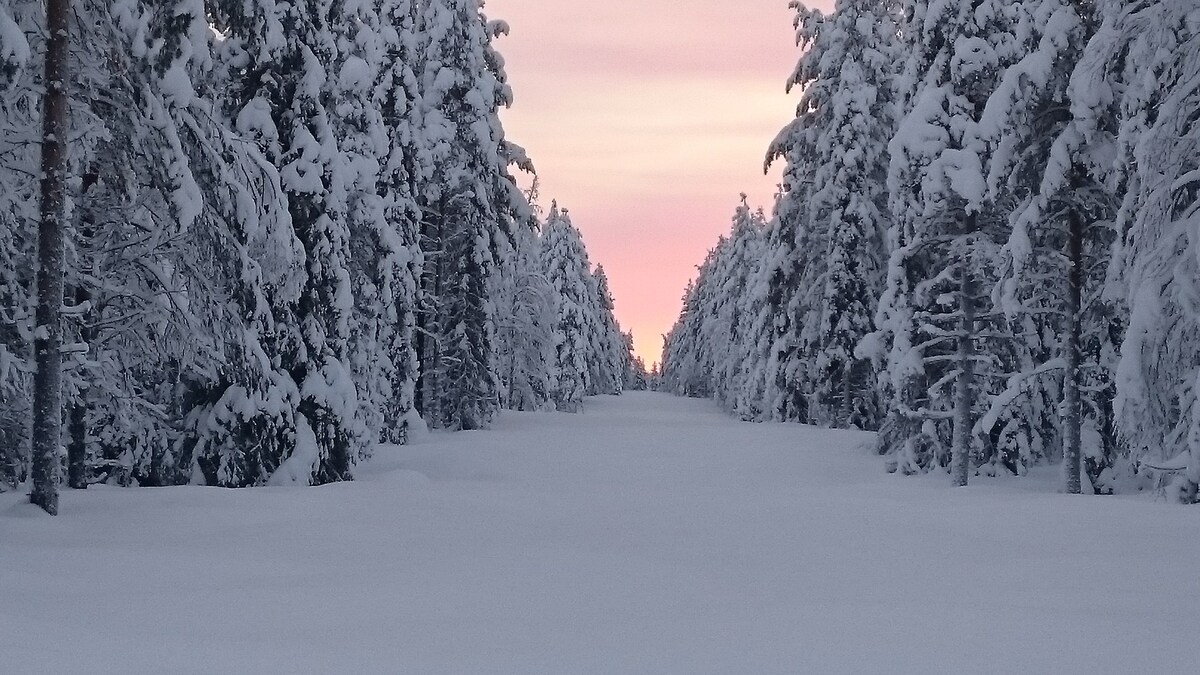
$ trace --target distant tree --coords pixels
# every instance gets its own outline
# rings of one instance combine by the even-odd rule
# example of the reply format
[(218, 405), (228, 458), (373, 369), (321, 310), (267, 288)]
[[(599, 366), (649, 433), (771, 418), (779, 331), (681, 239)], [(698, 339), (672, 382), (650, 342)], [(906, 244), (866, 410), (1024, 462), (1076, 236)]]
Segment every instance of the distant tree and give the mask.
[(747, 291), (759, 260), (764, 233), (768, 228), (762, 211), (752, 212), (743, 194), (742, 203), (736, 210), (726, 244), (722, 249), (721, 268), (717, 273), (717, 286), (709, 336), (714, 354), (714, 387), (717, 400), (728, 410), (747, 418), (753, 418), (753, 411), (744, 409), (742, 396), (746, 390), (749, 370), (748, 363), (748, 351), (754, 338), (751, 328), (756, 309), (750, 301), (752, 297)]
[(580, 234), (572, 224), (566, 211), (560, 211), (555, 202), (548, 215), (543, 230), (543, 258), (546, 276), (558, 300), (558, 307), (554, 335), (555, 350), (553, 399), (558, 410), (564, 412), (581, 412), (584, 398), (588, 391), (590, 374), (589, 359), (591, 351), (588, 303), (593, 297), (588, 285), (591, 281), (588, 259)]
[(530, 411), (545, 409), (551, 403), (555, 369), (555, 332), (558, 310), (558, 296), (543, 267), (542, 239), (533, 227), (519, 227), (514, 237), (514, 252), (507, 264), (502, 267), (496, 278), (495, 300), (497, 308), (497, 342), (499, 371), (502, 387), (502, 403), (505, 408)]
[[(770, 351), (758, 338), (764, 307), (757, 294), (747, 293), (747, 288), (756, 277), (768, 226), (761, 212), (752, 212), (744, 200), (735, 212), (729, 236), (722, 236), (698, 269), (698, 274), (685, 291), (680, 317), (666, 338), (662, 363), (664, 387), (679, 394), (691, 396), (712, 396), (727, 409), (753, 420), (765, 404), (760, 396), (761, 389), (754, 389), (750, 382), (754, 377), (756, 359)], [(747, 396), (751, 390), (757, 395)]]
[(593, 322), (597, 328), (595, 340), (595, 344), (598, 379), (596, 389), (599, 394), (620, 394), (623, 388), (624, 374), (627, 368), (628, 353), (622, 332), (614, 314), (614, 301), (606, 273), (601, 265), (597, 265), (592, 275), (596, 290), (595, 304), (592, 309), (595, 316)]
[(623, 334), (627, 357), (626, 362), (627, 367), (622, 388), (628, 391), (643, 391), (649, 389), (649, 373), (642, 358), (634, 353), (634, 337), (632, 331)]

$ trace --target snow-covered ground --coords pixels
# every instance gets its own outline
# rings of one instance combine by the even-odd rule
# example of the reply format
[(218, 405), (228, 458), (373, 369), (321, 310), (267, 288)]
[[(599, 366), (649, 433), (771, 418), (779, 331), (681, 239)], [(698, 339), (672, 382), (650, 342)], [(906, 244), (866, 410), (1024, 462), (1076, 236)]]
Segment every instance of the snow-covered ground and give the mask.
[(591, 399), (582, 416), (506, 414), (490, 432), (432, 435), (404, 448), (384, 448), (355, 483), (315, 488), (268, 488), (234, 491), (204, 488), (100, 489), (64, 493), (59, 518), (43, 516), (14, 494), (0, 495), (0, 673), (791, 673), (1158, 673), (1195, 671), (1200, 657), (1200, 512), (1150, 498), (1069, 497), (1053, 493), (1052, 476), (951, 489), (946, 477), (890, 477), (865, 449), (869, 435), (732, 421), (706, 402), (635, 392), (618, 398)]

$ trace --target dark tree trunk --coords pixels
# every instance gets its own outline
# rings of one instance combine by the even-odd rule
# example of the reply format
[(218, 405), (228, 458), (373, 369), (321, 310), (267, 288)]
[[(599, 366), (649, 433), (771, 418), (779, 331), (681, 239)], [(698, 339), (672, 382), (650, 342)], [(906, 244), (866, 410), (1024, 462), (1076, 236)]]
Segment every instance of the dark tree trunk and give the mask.
[(1066, 373), (1064, 379), (1064, 436), (1063, 459), (1065, 491), (1070, 494), (1081, 494), (1081, 423), (1080, 380), (1083, 273), (1084, 262), (1082, 252), (1083, 224), (1078, 212), (1071, 208), (1068, 218), (1067, 254), (1070, 265), (1068, 276), (1067, 300)]
[(64, 299), (63, 238), (65, 207), (67, 112), (67, 67), (69, 0), (47, 0), (47, 26), (49, 34), (45, 64), (45, 94), (43, 98), (43, 119), (41, 201), (35, 342), (36, 366), (33, 397), (32, 482), (31, 501), (53, 516), (58, 510), (59, 451), (62, 425), (61, 358), (62, 332), (60, 310)]
[(972, 339), (975, 331), (975, 310), (974, 303), (975, 285), (968, 256), (962, 262), (960, 289), (960, 299), (961, 325), (958, 337), (958, 359), (959, 375), (957, 379), (956, 400), (953, 424), (952, 477), (953, 484), (957, 486), (967, 486), (970, 464), (970, 453), (973, 418), (974, 343)]

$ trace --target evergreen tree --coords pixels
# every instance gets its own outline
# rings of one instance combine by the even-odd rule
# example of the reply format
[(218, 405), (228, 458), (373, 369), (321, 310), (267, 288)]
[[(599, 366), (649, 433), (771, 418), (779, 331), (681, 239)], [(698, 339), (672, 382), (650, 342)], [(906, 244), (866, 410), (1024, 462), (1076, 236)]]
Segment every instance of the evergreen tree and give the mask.
[(272, 480), (322, 483), (350, 478), (356, 461), (369, 451), (369, 435), (362, 418), (350, 362), (350, 333), (354, 302), (350, 266), (349, 191), (346, 184), (346, 158), (339, 146), (337, 109), (347, 101), (347, 91), (337, 85), (346, 57), (337, 50), (337, 34), (348, 21), (343, 5), (318, 2), (299, 5), (265, 5), (231, 2), (218, 4), (230, 56), (244, 72), (233, 103), (239, 126), (254, 131), (263, 141), (266, 158), (278, 170), (283, 202), (293, 230), (304, 248), (304, 277), (296, 301), (276, 308), (274, 346), (283, 369), (298, 389), (293, 447), (272, 474)]
[(662, 386), (666, 389), (682, 395), (693, 397), (712, 397), (714, 393), (713, 383), (714, 363), (712, 345), (709, 339), (709, 321), (713, 292), (717, 282), (715, 270), (725, 243), (724, 239), (710, 252), (698, 270), (697, 278), (689, 283), (684, 293), (680, 318), (665, 339), (662, 361)]
[(412, 60), (411, 45), (415, 17), (410, 2), (390, 0), (346, 4), (347, 20), (339, 37), (339, 51), (347, 55), (336, 84), (342, 100), (337, 120), (345, 170), (342, 177), (349, 195), (350, 277), (355, 306), (351, 321), (351, 366), (359, 394), (360, 414), (376, 437), (386, 442), (403, 443), (406, 436), (405, 423), (412, 408), (416, 374), (414, 339), (416, 282), (420, 267), (420, 252), (416, 236), (420, 214), (413, 194), (414, 186), (408, 157), (415, 152), (407, 140), (412, 137), (417, 94), (414, 74), (404, 64)]
[(632, 391), (646, 391), (649, 387), (649, 373), (642, 358), (634, 353), (634, 337), (632, 331), (622, 334), (625, 345), (627, 367), (623, 383), (623, 390)]
[[(1105, 130), (1090, 114), (1113, 95), (1120, 112), (1114, 184), (1124, 190), (1116, 224), (1120, 235), (1108, 292), (1123, 293), (1130, 310), (1128, 329), (1120, 346), (1114, 406), (1118, 425), (1133, 458), (1162, 477), (1169, 477), (1172, 497), (1184, 503), (1200, 502), (1200, 342), (1197, 338), (1196, 281), (1199, 271), (1197, 236), (1200, 210), (1200, 165), (1200, 65), (1194, 55), (1200, 46), (1200, 7), (1186, 0), (1164, 0), (1160, 2), (1113, 2), (1106, 5), (1105, 21), (1093, 39), (1073, 84), (1073, 113), (1090, 122), (1086, 130)], [(1084, 79), (1099, 72), (1100, 82)]]
[[(67, 402), (69, 475), (71, 487), (85, 487), (90, 480), (103, 477), (123, 483), (162, 484), (187, 480), (185, 415), (194, 402), (189, 392), (194, 382), (234, 368), (223, 348), (237, 343), (243, 333), (229, 326), (240, 316), (228, 300), (220, 265), (228, 264), (227, 233), (214, 231), (214, 211), (202, 198), (199, 177), (224, 140), (209, 125), (210, 104), (199, 104), (191, 78), (212, 65), (207, 58), (210, 33), (202, 8), (190, 4), (148, 9), (132, 2), (113, 5), (85, 1), (74, 8), (70, 30), (79, 37), (70, 53), (74, 100), (69, 173), (75, 177), (68, 239), (65, 254), (68, 358), (63, 387)], [(15, 114), (7, 117), (13, 141), (26, 135), (32, 118), (20, 112), (34, 87), (29, 79), (13, 79)], [(0, 173), (7, 181), (28, 158), (18, 151)], [(15, 335), (20, 336), (24, 302), (13, 302)], [(243, 185), (250, 175), (243, 172), (235, 182)], [(240, 269), (236, 277), (245, 283), (249, 278)], [(46, 43), (35, 40), (33, 49), (42, 50)], [(203, 109), (203, 123), (194, 114)]]
[(591, 279), (589, 265), (580, 234), (572, 224), (568, 212), (559, 210), (554, 202), (543, 229), (543, 252), (546, 278), (552, 286), (558, 303), (554, 335), (554, 365), (553, 400), (558, 410), (564, 412), (582, 412), (584, 398), (589, 388), (589, 324), (588, 320), (590, 293), (588, 286)]
[(743, 196), (743, 203), (735, 213), (730, 234), (722, 237), (698, 270), (698, 275), (685, 292), (680, 318), (666, 339), (663, 360), (664, 386), (680, 394), (694, 396), (712, 396), (727, 409), (748, 419), (756, 419), (763, 402), (759, 396), (747, 396), (756, 359), (763, 351), (755, 352), (758, 326), (752, 320), (760, 316), (763, 305), (745, 291), (756, 275), (764, 237), (768, 227), (762, 212), (752, 213)]
[(547, 409), (551, 401), (555, 359), (554, 342), (557, 307), (555, 291), (543, 269), (542, 239), (533, 227), (522, 227), (515, 233), (513, 254), (500, 271), (495, 295), (497, 309), (498, 359), (503, 394), (502, 401), (505, 408), (530, 411)]
[[(212, 3), (203, 7), (190, 2), (187, 12), (163, 13), (159, 37), (173, 47), (165, 50), (157, 71), (176, 83), (172, 106), (168, 109), (180, 132), (180, 143), (199, 194), (197, 223), (188, 231), (192, 239), (188, 260), (195, 262), (194, 274), (205, 282), (187, 285), (192, 292), (208, 290), (212, 296), (194, 301), (193, 306), (210, 308), (210, 313), (189, 325), (193, 337), (205, 327), (213, 332), (219, 366), (193, 371), (177, 390), (184, 428), (175, 448), (173, 479), (224, 486), (258, 485), (266, 482), (295, 448), (299, 389), (281, 361), (294, 333), (287, 323), (303, 282), (304, 250), (293, 229), (278, 171), (270, 155), (276, 153), (279, 136), (268, 99), (258, 85), (275, 81), (271, 74), (272, 52), (280, 46), (282, 26), (270, 8), (254, 5)], [(135, 457), (130, 478), (143, 482), (147, 473), (137, 468), (145, 461)], [(213, 40), (213, 29), (221, 30), (221, 39)]]
[[(990, 361), (978, 352), (980, 342), (992, 336), (993, 314), (980, 307), (994, 270), (1005, 227), (1001, 210), (987, 198), (984, 177), (988, 149), (978, 130), (979, 119), (1001, 69), (1012, 61), (1012, 4), (989, 0), (952, 3), (911, 0), (902, 7), (905, 62), (899, 85), (905, 112), (890, 146), (889, 201), (894, 218), (889, 234), (890, 266), (876, 321), (887, 350), (887, 375), (894, 411), (881, 430), (881, 450), (899, 470), (908, 473), (949, 466), (955, 485), (966, 485), (973, 454), (979, 456), (974, 423), (990, 381), (990, 372), (976, 372)], [(874, 335), (872, 345), (882, 344)]]
[(894, 130), (894, 105), (890, 82), (896, 55), (895, 30), (886, 4), (861, 0), (841, 0), (829, 17), (797, 4), (798, 43), (807, 48), (788, 86), (801, 89), (800, 117), (777, 142), (777, 150), (809, 178), (802, 190), (791, 182), (781, 197), (780, 218), (804, 218), (811, 243), (820, 252), (807, 262), (803, 288), (821, 291), (802, 293), (814, 305), (806, 311), (801, 351), (811, 366), (804, 379), (812, 384), (811, 417), (829, 424), (874, 427), (877, 407), (864, 363), (855, 359), (855, 347), (873, 328), (874, 301), (882, 286), (881, 272), (885, 255), (887, 144)]
[(714, 376), (717, 399), (726, 409), (747, 419), (754, 419), (754, 406), (745, 399), (750, 371), (748, 350), (754, 338), (751, 322), (757, 308), (750, 303), (746, 290), (750, 284), (761, 254), (762, 238), (767, 229), (766, 219), (761, 211), (752, 212), (743, 194), (741, 204), (736, 210), (728, 240), (722, 271), (718, 274), (719, 284), (715, 301), (714, 329), (711, 334), (716, 355)]
[(36, 253), (37, 158), (34, 154), (40, 100), (31, 84), (37, 61), (23, 27), (34, 25), (35, 18), (26, 13), (34, 8), (28, 4), (12, 4), (0, 1), (0, 491), (15, 487), (27, 478), (30, 458), (29, 420), (31, 415), (30, 385), (32, 370), (33, 307), (25, 291), (33, 278)]
[(626, 370), (627, 352), (623, 335), (614, 315), (614, 302), (607, 277), (602, 266), (598, 264), (593, 273), (593, 282), (596, 290), (593, 325), (598, 327), (595, 346), (595, 360), (598, 366), (596, 389), (599, 394), (620, 394), (623, 388), (623, 376)]
[(811, 329), (815, 324), (813, 312), (817, 306), (803, 290), (815, 287), (820, 270), (811, 260), (823, 246), (814, 240), (815, 231), (809, 226), (804, 208), (811, 196), (811, 159), (802, 155), (808, 146), (794, 146), (806, 132), (805, 125), (811, 115), (804, 110), (772, 145), (771, 156), (776, 158), (786, 155), (788, 159), (783, 178), (782, 193), (777, 200), (775, 217), (770, 221), (762, 271), (766, 300), (759, 305), (760, 334), (764, 342), (760, 355), (762, 406), (764, 416), (771, 421), (809, 422), (808, 398), (807, 357), (803, 347), (806, 339), (812, 339)]
[[(1114, 339), (1122, 330), (1118, 307), (1101, 293), (1113, 239), (1110, 223), (1116, 207), (1098, 176), (1105, 174), (1100, 160), (1079, 143), (1087, 119), (1078, 119), (1061, 102), (1072, 96), (1071, 78), (1100, 19), (1094, 6), (1055, 0), (1022, 2), (1015, 32), (1024, 53), (1004, 73), (984, 112), (981, 128), (996, 149), (989, 176), (989, 193), (1016, 195), (1019, 200), (1009, 219), (1012, 230), (1006, 243), (999, 295), (1008, 322), (1023, 339), (1014, 341), (1004, 362), (1011, 372), (1006, 389), (993, 399), (992, 408), (980, 422), (980, 432), (993, 438), (993, 464), (1017, 473), (1054, 451), (1054, 440), (1061, 435), (1066, 492), (1081, 491), (1081, 469), (1085, 468), (1095, 491), (1110, 491), (1117, 444), (1112, 408)], [(1064, 410), (1060, 423), (1056, 404), (1061, 397)], [(1084, 450), (1084, 431), (1095, 441)]]
[(491, 48), (491, 39), (507, 31), (503, 23), (489, 23), (481, 13), (479, 0), (430, 0), (421, 9), (418, 24), (422, 40), (420, 66), (422, 147), (419, 202), (423, 211), (421, 245), (426, 257), (421, 283), (423, 308), (419, 319), (421, 375), (417, 406), (431, 427), (454, 429), (482, 428), (490, 422), (500, 402), (494, 358), (495, 309), (488, 292), (491, 275), (511, 248), (513, 223), (530, 219), (528, 204), (507, 170), (514, 150), (504, 139), (497, 112), (512, 100), (499, 57)]

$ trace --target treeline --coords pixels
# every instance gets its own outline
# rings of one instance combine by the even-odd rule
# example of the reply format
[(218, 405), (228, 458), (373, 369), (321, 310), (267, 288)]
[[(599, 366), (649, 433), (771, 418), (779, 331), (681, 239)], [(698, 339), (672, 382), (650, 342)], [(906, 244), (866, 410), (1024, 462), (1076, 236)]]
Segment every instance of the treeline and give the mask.
[[(497, 114), (512, 98), (493, 40), (508, 28), (483, 16), (480, 0), (390, 0), (290, 3), (195, 0), (173, 2), (77, 0), (68, 16), (65, 244), (60, 259), (41, 257), (44, 270), (64, 270), (62, 395), (68, 480), (74, 488), (99, 480), (126, 485), (202, 484), (235, 487), (284, 482), (323, 483), (348, 479), (377, 443), (404, 443), (413, 424), (452, 430), (485, 428), (500, 408), (577, 410), (583, 394), (620, 392), (630, 366), (629, 337), (619, 332), (603, 270), (592, 271), (578, 233), (555, 210), (542, 233), (535, 207), (513, 178), (513, 168), (533, 172), (522, 150), (506, 140)], [(0, 491), (29, 478), (35, 344), (48, 338), (34, 311), (38, 252), (43, 100), (56, 89), (42, 70), (48, 39), (43, 3), (0, 0)]]
[(911, 474), (942, 469), (963, 485), (971, 474), (1024, 475), (1032, 465), (1062, 462), (1065, 491), (1107, 493), (1164, 484), (1179, 501), (1197, 502), (1200, 466), (1200, 81), (1200, 6), (1194, 0), (962, 0), (839, 0), (829, 16), (794, 3), (798, 41), (804, 51), (789, 84), (801, 93), (797, 115), (772, 144), (767, 162), (785, 162), (784, 181), (770, 220), (744, 205), (685, 293), (682, 314), (664, 344), (663, 385), (680, 394), (714, 397), (740, 417), (878, 430), (878, 447), (890, 470)]
[(498, 365), (503, 407), (523, 411), (556, 410), (562, 412), (581, 412), (585, 396), (621, 394), (624, 390), (647, 389), (647, 374), (641, 359), (633, 355), (633, 333), (622, 332), (613, 312), (614, 302), (603, 266), (592, 267), (581, 235), (568, 214), (554, 203), (539, 231), (526, 228), (516, 234), (513, 260), (500, 271), (497, 324), (501, 337)]

